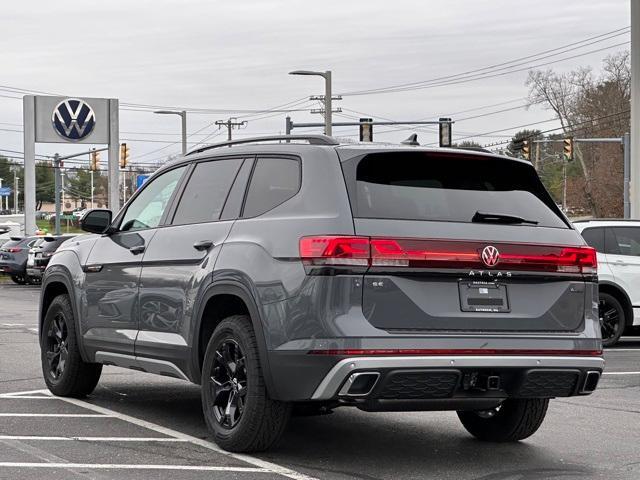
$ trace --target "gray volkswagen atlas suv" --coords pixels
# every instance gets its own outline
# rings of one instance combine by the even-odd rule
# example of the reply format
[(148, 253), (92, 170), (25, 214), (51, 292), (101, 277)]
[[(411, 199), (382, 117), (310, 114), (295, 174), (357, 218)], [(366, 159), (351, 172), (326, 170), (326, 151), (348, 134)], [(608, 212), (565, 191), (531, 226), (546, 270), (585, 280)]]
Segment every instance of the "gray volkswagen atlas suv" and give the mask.
[(255, 451), (270, 448), (282, 434), (292, 411), (323, 412), (346, 405), (370, 412), (456, 410), (463, 426), (478, 439), (495, 442), (519, 441), (533, 434), (542, 424), (550, 398), (589, 394), (595, 389), (604, 366), (598, 315), (596, 256), (552, 200), (529, 162), (477, 151), (369, 144), (341, 144), (330, 136), (257, 137), (198, 149), (160, 168), (113, 218), (109, 210), (91, 210), (81, 219), (84, 230), (93, 233), (69, 240), (54, 254), (43, 276), (40, 310), (40, 335), (43, 376), (55, 395), (78, 397), (90, 394), (97, 385), (103, 365), (113, 365), (187, 380), (201, 385), (203, 415), (217, 444), (230, 451)]

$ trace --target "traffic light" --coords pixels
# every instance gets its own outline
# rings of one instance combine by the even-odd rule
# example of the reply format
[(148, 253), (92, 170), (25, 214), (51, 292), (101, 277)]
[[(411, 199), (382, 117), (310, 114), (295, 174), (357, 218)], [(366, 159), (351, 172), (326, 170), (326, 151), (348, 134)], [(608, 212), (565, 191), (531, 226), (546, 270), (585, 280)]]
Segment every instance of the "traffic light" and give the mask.
[(439, 118), (439, 147), (452, 147), (452, 123), (451, 118), (442, 117), (444, 118)]
[(573, 161), (573, 139), (574, 138), (570, 137), (569, 138), (565, 138), (563, 141), (563, 155), (565, 160), (568, 161)]
[(130, 150), (126, 143), (122, 143), (120, 147), (120, 168), (125, 169), (129, 162), (129, 155)]
[(99, 170), (100, 166), (100, 152), (94, 151), (90, 153), (90, 170), (95, 171)]
[(525, 140), (524, 139), (522, 146), (522, 150), (523, 158), (527, 160), (530, 160), (530, 148), (529, 141)]
[(372, 126), (373, 118), (360, 118), (359, 121), (360, 122), (359, 129), (359, 138), (361, 142), (373, 142), (373, 124)]

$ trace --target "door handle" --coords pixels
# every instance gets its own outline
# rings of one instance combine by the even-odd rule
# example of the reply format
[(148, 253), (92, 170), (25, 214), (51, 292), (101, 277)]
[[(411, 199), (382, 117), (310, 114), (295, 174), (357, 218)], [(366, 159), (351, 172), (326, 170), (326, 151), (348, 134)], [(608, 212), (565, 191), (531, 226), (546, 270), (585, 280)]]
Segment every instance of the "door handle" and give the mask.
[(199, 251), (204, 251), (209, 249), (214, 246), (214, 245), (213, 241), (209, 240), (200, 240), (202, 241), (197, 241), (193, 244), (193, 248), (194, 248)]
[(129, 249), (129, 250), (132, 254), (137, 255), (142, 253), (145, 251), (145, 247), (144, 245), (140, 245), (138, 246), (134, 246), (130, 248)]
[(618, 265), (624, 266), (628, 264), (622, 260), (615, 260), (614, 263)]

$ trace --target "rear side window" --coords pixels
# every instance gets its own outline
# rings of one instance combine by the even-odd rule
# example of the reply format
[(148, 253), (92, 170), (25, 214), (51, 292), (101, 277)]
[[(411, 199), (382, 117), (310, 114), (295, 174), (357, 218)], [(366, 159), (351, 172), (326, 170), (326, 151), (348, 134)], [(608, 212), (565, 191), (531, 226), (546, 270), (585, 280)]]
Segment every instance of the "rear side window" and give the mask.
[(582, 231), (582, 235), (587, 244), (594, 248), (599, 252), (605, 252), (605, 228), (588, 228)]
[(243, 217), (254, 217), (262, 214), (274, 208), (296, 195), (300, 188), (301, 177), (300, 172), (300, 160), (292, 158), (276, 158), (267, 157), (258, 159), (253, 172), (244, 207)]
[(635, 256), (640, 256), (640, 228), (634, 227), (612, 227), (611, 230), (613, 234), (612, 236), (615, 241), (614, 248), (611, 250), (617, 250), (610, 253), (616, 253), (620, 255)]
[(215, 221), (219, 219), (231, 186), (244, 159), (240, 158), (202, 162), (197, 164), (185, 188), (174, 216), (173, 225), (180, 225)]
[[(386, 152), (367, 155), (356, 164), (355, 175), (344, 172), (347, 178), (355, 178), (355, 184), (349, 187), (354, 217), (369, 218), (471, 222), (476, 212), (498, 215), (520, 217), (538, 225), (548, 227), (569, 228), (558, 209), (531, 166), (519, 162), (494, 158), (434, 152)], [(348, 161), (343, 164), (344, 169), (354, 168)]]

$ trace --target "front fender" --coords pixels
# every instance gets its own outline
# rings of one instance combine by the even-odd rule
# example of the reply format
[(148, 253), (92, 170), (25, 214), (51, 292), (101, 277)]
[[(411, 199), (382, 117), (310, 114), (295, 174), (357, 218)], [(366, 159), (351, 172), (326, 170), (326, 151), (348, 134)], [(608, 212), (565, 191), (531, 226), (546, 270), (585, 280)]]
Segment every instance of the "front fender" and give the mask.
[[(84, 348), (82, 324), (83, 304), (82, 286), (84, 285), (84, 273), (82, 269), (77, 256), (73, 251), (67, 250), (68, 251), (57, 252), (45, 271), (42, 281), (39, 306), (39, 332), (41, 332), (44, 319), (46, 312), (44, 308), (44, 301), (47, 296), (47, 291), (53, 284), (58, 283), (63, 284), (70, 298), (77, 335), (77, 341), (83, 361), (91, 361), (88, 357)], [(39, 335), (41, 340), (43, 335)]]

